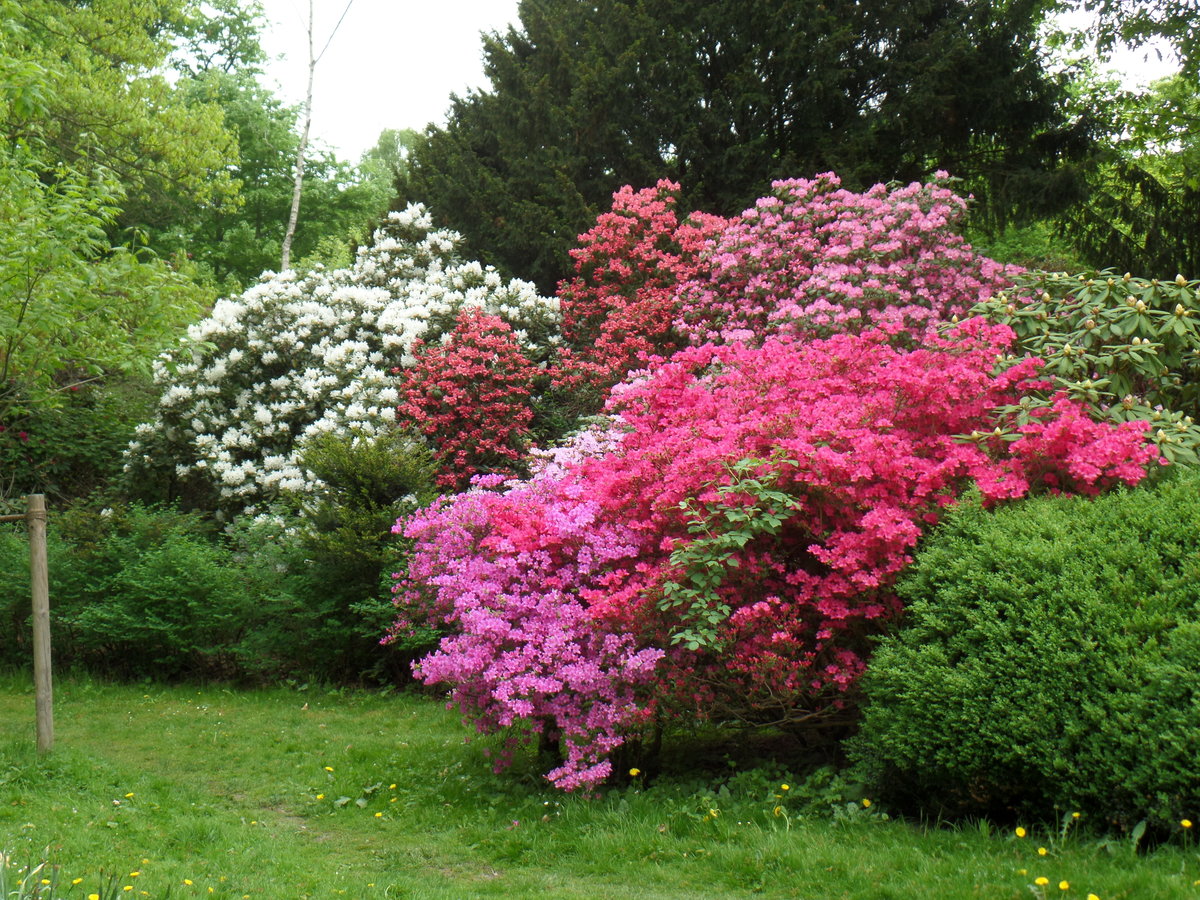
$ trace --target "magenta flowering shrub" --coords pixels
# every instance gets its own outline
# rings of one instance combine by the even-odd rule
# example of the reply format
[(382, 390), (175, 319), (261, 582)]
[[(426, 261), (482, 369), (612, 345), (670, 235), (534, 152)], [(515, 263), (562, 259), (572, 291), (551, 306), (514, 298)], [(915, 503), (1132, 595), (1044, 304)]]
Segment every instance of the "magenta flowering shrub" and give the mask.
[(416, 541), (405, 579), (397, 586), (397, 604), (404, 613), (391, 630), (394, 638), (431, 619), (454, 626), (457, 631), (415, 667), (417, 676), (425, 681), (453, 685), (453, 701), (474, 716), (478, 730), (489, 732), (516, 726), (562, 746), (565, 760), (546, 777), (566, 790), (605, 779), (612, 769), (605, 757), (646, 714), (636, 699), (645, 691), (663, 651), (639, 645), (633, 636), (597, 627), (580, 589), (599, 586), (610, 569), (638, 556), (638, 540), (618, 523), (599, 523), (597, 507), (564, 481), (566, 455), (577, 460), (586, 447), (580, 440), (575, 451), (546, 460), (534, 477), (500, 492), (484, 489), (498, 477), (480, 479), (485, 488), (443, 499), (395, 528)]
[(606, 755), (651, 714), (728, 718), (795, 725), (840, 714), (863, 668), (867, 639), (899, 610), (892, 587), (925, 526), (972, 483), (993, 502), (1043, 488), (1094, 491), (1116, 481), (1135, 483), (1158, 452), (1145, 441), (1144, 424), (1098, 425), (1064, 397), (1015, 433), (988, 428), (992, 412), (1036, 379), (1039, 360), (1027, 360), (996, 375), (996, 356), (1009, 348), (1012, 331), (975, 320), (912, 351), (896, 347), (886, 328), (804, 342), (785, 336), (748, 344), (691, 347), (614, 391), (608, 408), (614, 430), (599, 447), (593, 434), (552, 459), (530, 481), (488, 486), (448, 499), (403, 525), (416, 547), (398, 596), (404, 617), (432, 616), (458, 629), (417, 671), (422, 679), (450, 684), (454, 700), (486, 731), (525, 721), (531, 729), (563, 738), (567, 759), (549, 777), (564, 788), (595, 783), (609, 772)]
[(811, 180), (799, 179), (774, 182), (773, 193), (734, 219), (705, 251), (705, 266), (679, 285), (680, 329), (694, 343), (764, 340), (769, 335), (821, 336), (873, 327), (893, 335), (922, 334), (930, 325), (946, 322), (1011, 284), (1004, 266), (973, 252), (958, 233), (968, 205), (944, 185), (945, 172), (935, 182), (890, 189), (880, 184), (861, 194), (842, 189), (836, 175), (827, 172)]

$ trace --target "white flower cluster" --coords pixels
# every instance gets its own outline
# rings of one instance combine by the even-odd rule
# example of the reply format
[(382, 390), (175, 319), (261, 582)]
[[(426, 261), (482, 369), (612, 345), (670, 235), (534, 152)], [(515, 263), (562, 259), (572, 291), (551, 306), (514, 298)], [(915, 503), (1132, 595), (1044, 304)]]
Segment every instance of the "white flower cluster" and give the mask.
[(558, 299), (540, 297), (531, 283), (502, 279), (494, 269), (456, 257), (457, 233), (435, 229), (424, 207), (416, 205), (392, 214), (348, 270), (271, 273), (236, 299), (219, 300), (207, 319), (191, 327), (179, 346), (156, 362), (155, 379), (162, 388), (157, 421), (140, 426), (127, 452), (127, 471), (171, 465), (180, 480), (200, 479), (215, 491), (223, 508), (237, 511), (251, 507), (285, 492), (311, 492), (319, 486), (299, 462), (306, 438), (325, 432), (369, 437), (394, 426), (398, 396), (394, 368), (412, 364), (413, 342), (443, 340), (461, 309), (477, 306), (508, 321), (533, 360), (543, 360), (558, 339)]

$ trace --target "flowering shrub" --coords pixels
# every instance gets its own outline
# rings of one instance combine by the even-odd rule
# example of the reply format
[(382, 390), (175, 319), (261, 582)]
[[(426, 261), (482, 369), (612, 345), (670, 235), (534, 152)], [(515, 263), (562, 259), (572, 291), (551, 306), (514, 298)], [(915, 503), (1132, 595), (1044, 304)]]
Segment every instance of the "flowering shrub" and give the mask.
[(529, 283), (503, 280), (494, 270), (456, 258), (454, 233), (432, 229), (431, 219), (421, 206), (393, 214), (350, 269), (271, 275), (236, 299), (219, 300), (209, 317), (189, 330), (189, 339), (157, 362), (156, 379), (163, 389), (156, 422), (141, 426), (128, 452), (128, 467), (140, 480), (166, 465), (166, 474), (221, 508), (234, 511), (268, 501), (281, 491), (310, 492), (314, 480), (298, 462), (304, 440), (321, 433), (373, 435), (391, 427), (400, 396), (390, 369), (414, 364), (411, 348), (419, 339), (431, 344), (451, 331), (461, 308), (482, 308), (513, 326), (513, 336), (532, 357), (543, 360), (557, 341), (557, 300), (539, 297)]
[(562, 305), (564, 346), (556, 381), (565, 390), (605, 389), (622, 380), (628, 371), (643, 366), (651, 355), (668, 356), (682, 344), (672, 325), (678, 314), (677, 284), (690, 278), (701, 263), (701, 253), (709, 237), (718, 233), (727, 223), (720, 217), (697, 212), (681, 220), (677, 212), (679, 185), (663, 179), (654, 187), (635, 192), (629, 185), (614, 193), (612, 210), (599, 216), (596, 226), (580, 237), (580, 246), (572, 251), (577, 275), (559, 284), (558, 295)]
[(530, 402), (533, 379), (537, 369), (521, 351), (508, 323), (474, 308), (460, 310), (455, 327), (440, 344), (427, 345), (419, 339), (411, 348), (417, 362), (404, 373), (399, 415), (412, 420), (429, 441), (441, 468), (438, 484), (464, 490), (473, 475), (485, 472), (512, 474), (511, 466), (521, 458), (533, 413)]
[[(898, 350), (884, 328), (804, 343), (776, 336), (756, 345), (690, 348), (612, 393), (615, 432), (598, 444), (594, 433), (552, 460), (529, 481), (510, 483), (501, 493), (480, 489), (449, 499), (407, 523), (415, 553), (397, 594), (406, 620), (432, 615), (461, 629), (420, 666), (420, 677), (453, 685), (455, 700), (487, 730), (524, 720), (567, 737), (567, 761), (550, 776), (564, 787), (593, 783), (608, 773), (605, 755), (651, 710), (793, 724), (838, 715), (863, 667), (866, 638), (899, 608), (891, 588), (925, 526), (973, 480), (990, 500), (1021, 496), (1034, 485), (1095, 491), (1114, 481), (1136, 482), (1158, 451), (1145, 443), (1142, 423), (1082, 428), (1077, 406), (1065, 398), (1017, 433), (979, 433), (992, 412), (1035, 376), (1039, 360), (1027, 360), (996, 376), (996, 355), (1013, 339), (1011, 330), (974, 321), (916, 351)], [(954, 435), (974, 430), (976, 439), (958, 442)]]
[(838, 177), (829, 172), (810, 180), (800, 179), (774, 182), (774, 193), (732, 220), (705, 252), (705, 266), (678, 287), (681, 306), (679, 326), (693, 343), (764, 340), (770, 334), (821, 336), (873, 326), (893, 335), (921, 334), (930, 324), (947, 321), (1011, 283), (1002, 265), (974, 253), (955, 230), (964, 217), (967, 203), (938, 181), (892, 189), (880, 184), (861, 194), (841, 189)]

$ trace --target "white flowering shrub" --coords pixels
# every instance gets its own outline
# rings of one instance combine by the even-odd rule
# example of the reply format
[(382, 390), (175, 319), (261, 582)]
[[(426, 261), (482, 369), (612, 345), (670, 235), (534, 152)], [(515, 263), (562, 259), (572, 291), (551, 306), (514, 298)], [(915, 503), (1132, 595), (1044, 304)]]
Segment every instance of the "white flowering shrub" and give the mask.
[(156, 421), (141, 425), (127, 452), (126, 471), (138, 482), (169, 480), (174, 495), (183, 494), (226, 512), (252, 511), (284, 492), (311, 492), (318, 484), (299, 462), (306, 440), (323, 433), (370, 436), (395, 427), (397, 400), (396, 372), (415, 361), (410, 352), (414, 341), (437, 342), (450, 332), (461, 309), (476, 307), (505, 319), (532, 360), (543, 363), (558, 339), (558, 299), (541, 297), (530, 282), (503, 279), (494, 269), (457, 257), (458, 234), (433, 228), (431, 218), (420, 204), (392, 214), (348, 270), (270, 273), (238, 298), (218, 301), (209, 317), (189, 329), (187, 338), (157, 361), (154, 375), (162, 390)]

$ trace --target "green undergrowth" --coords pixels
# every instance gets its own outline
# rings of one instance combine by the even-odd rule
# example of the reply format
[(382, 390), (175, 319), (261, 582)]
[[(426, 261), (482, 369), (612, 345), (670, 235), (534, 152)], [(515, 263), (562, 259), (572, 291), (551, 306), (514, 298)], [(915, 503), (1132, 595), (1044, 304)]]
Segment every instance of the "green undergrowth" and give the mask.
[[(1046, 810), (1046, 823), (1028, 822), (1025, 838), (982, 822), (949, 826), (899, 821), (824, 768), (809, 772), (750, 762), (744, 741), (739, 752), (687, 754), (687, 743), (670, 742), (662, 771), (636, 774), (598, 796), (563, 795), (546, 787), (529, 758), (500, 776), (493, 773), (483, 751), (500, 749), (492, 740), (471, 741), (456, 715), (428, 696), (297, 689), (236, 691), (210, 686), (111, 685), (80, 678), (56, 684), (56, 747), (42, 759), (33, 750), (33, 691), (27, 677), (0, 677), (0, 826), (5, 899), (110, 897), (325, 898), (466, 898), (479, 897), (648, 898), (712, 897), (839, 898), (981, 897), (1146, 898), (1200, 897), (1200, 858), (1186, 838), (1152, 849), (1093, 833), (1081, 819), (1058, 826), (1064, 811)], [(24, 867), (50, 862), (19, 888)]]

